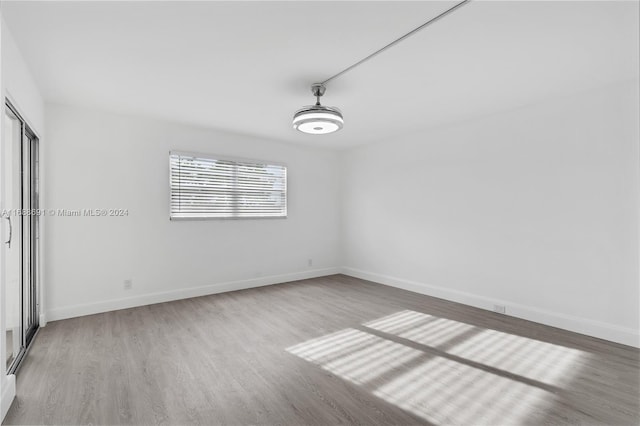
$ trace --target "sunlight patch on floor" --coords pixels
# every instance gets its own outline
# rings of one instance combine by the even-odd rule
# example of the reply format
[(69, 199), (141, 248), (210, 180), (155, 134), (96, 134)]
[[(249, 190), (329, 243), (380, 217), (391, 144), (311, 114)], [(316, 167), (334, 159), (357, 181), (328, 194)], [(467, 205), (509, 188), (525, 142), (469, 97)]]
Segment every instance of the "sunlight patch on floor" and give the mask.
[(577, 361), (583, 352), (577, 350), (516, 335), (483, 328), (460, 322), (412, 311), (406, 310), (363, 324), (367, 327), (445, 351), (450, 354), (534, 380), (554, 385), (561, 384), (568, 375), (568, 370), (579, 365)]
[(514, 374), (544, 383), (558, 386), (572, 379), (572, 369), (581, 367), (582, 363), (580, 359), (583, 355), (582, 351), (566, 347), (493, 330), (485, 329), (449, 350), (448, 353)]
[(572, 378), (583, 363), (584, 352), (566, 347), (413, 311), (407, 310), (364, 323), (362, 330), (351, 328), (304, 342), (286, 349), (291, 353), (366, 389), (376, 396), (433, 423), (440, 424), (479, 424), (486, 425), (519, 423), (544, 410), (554, 399), (554, 389)]
[(439, 424), (477, 424), (487, 425), (518, 424), (531, 410), (542, 409), (553, 395), (535, 387), (473, 367), (440, 357), (437, 357), (424, 362), (374, 390), (373, 394), (431, 422)]
[(477, 327), (464, 323), (437, 317), (413, 311), (406, 310), (380, 319), (365, 323), (362, 325), (376, 330), (395, 335), (422, 344), (430, 346), (439, 346), (444, 344), (458, 336), (465, 334), (473, 330), (482, 330)]
[(326, 370), (357, 384), (364, 384), (393, 369), (401, 366), (413, 359), (422, 356), (424, 352), (354, 329), (348, 329), (286, 349), (291, 353), (320, 366)]

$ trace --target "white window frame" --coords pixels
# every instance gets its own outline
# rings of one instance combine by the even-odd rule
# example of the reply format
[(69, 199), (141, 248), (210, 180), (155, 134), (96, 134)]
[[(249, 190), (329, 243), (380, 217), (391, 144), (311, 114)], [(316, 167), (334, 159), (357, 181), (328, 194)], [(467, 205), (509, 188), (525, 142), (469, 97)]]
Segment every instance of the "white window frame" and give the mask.
[[(229, 220), (243, 220), (286, 219), (288, 216), (289, 192), (288, 183), (288, 166), (282, 162), (266, 160), (259, 160), (250, 158), (238, 157), (199, 152), (185, 151), (177, 151), (173, 150), (169, 152), (168, 160), (169, 194), (168, 200), (169, 202), (169, 219), (172, 221)], [(181, 156), (188, 156), (206, 159), (219, 160), (242, 163), (280, 166), (285, 168), (285, 202), (284, 215), (278, 216), (223, 216), (201, 217), (176, 217), (172, 216), (171, 205), (171, 196), (172, 192), (171, 181), (171, 157), (176, 155)]]

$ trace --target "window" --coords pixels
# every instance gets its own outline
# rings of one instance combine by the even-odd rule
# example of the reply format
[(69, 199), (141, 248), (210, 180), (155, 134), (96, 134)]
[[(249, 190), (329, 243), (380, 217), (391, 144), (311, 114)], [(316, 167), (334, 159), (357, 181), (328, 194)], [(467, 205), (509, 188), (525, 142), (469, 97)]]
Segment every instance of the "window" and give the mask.
[(202, 154), (170, 152), (170, 219), (197, 218), (242, 218), (287, 217), (287, 168), (283, 165), (251, 160), (230, 159)]

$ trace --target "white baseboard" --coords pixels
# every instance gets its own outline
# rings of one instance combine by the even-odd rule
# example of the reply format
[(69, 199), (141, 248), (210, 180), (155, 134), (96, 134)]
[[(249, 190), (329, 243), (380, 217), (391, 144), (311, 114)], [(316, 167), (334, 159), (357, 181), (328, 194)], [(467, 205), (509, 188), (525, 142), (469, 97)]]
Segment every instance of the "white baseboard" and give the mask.
[(39, 316), (39, 327), (45, 327), (47, 323), (46, 313), (41, 313)]
[(236, 281), (213, 284), (212, 285), (159, 292), (118, 299), (86, 304), (66, 306), (47, 310), (45, 320), (52, 321), (141, 306), (213, 294), (283, 283), (293, 281), (337, 274), (341, 273), (341, 268), (336, 267), (290, 273)]
[(10, 407), (15, 397), (16, 393), (16, 384), (15, 375), (6, 375), (4, 381), (1, 385), (0, 408), (0, 422), (2, 422)]
[(414, 292), (493, 311), (494, 305), (506, 306), (508, 315), (567, 330), (635, 347), (640, 347), (640, 335), (638, 331), (630, 328), (621, 327), (613, 324), (572, 316), (502, 300), (489, 298), (473, 294), (403, 279), (370, 272), (348, 267), (342, 267), (342, 274)]

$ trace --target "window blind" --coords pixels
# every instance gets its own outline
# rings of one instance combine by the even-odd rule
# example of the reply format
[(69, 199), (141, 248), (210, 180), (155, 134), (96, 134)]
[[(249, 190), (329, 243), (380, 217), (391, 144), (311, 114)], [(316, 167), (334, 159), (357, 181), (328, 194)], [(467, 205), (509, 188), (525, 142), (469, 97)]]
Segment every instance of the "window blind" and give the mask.
[(199, 154), (189, 154), (170, 152), (170, 218), (238, 218), (287, 217), (287, 170), (285, 166), (250, 160), (234, 160)]

